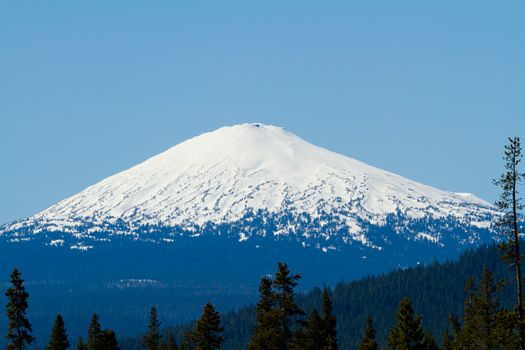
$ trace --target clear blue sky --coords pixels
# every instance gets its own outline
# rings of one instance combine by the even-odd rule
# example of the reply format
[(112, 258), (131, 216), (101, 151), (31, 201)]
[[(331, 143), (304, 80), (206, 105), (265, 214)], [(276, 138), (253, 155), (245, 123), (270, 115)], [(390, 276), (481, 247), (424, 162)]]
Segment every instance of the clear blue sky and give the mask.
[(402, 175), (447, 190), (473, 193), (492, 202), (499, 193), (490, 182), (502, 170), (501, 156), (507, 135), (525, 136), (525, 1), (516, 1), (238, 1), (0, 1), (0, 223), (26, 217), (118, 171), (123, 170), (194, 135), (226, 125), (256, 121), (283, 126), (311, 142)]

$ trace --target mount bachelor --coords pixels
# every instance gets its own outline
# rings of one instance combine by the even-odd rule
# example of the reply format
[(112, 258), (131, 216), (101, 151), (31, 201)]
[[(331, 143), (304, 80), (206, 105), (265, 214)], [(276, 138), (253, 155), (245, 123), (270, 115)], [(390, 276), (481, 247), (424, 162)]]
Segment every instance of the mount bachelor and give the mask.
[(178, 239), (203, 236), (221, 236), (243, 242), (278, 241), (286, 240), (325, 251), (343, 251), (349, 246), (359, 247), (363, 251), (370, 250), (381, 251), (394, 245), (396, 250), (410, 246), (423, 245), (442, 252), (454, 252), (490, 239), (490, 222), (496, 212), (493, 206), (471, 194), (447, 192), (416, 182), (311, 144), (282, 128), (255, 123), (221, 128), (185, 141), (129, 169), (109, 177), (25, 220), (5, 225), (0, 229), (1, 236), (10, 243), (37, 239), (49, 245), (62, 245), (74, 249), (86, 250), (97, 246), (97, 242), (110, 242), (116, 238), (128, 237), (134, 240), (176, 244)]

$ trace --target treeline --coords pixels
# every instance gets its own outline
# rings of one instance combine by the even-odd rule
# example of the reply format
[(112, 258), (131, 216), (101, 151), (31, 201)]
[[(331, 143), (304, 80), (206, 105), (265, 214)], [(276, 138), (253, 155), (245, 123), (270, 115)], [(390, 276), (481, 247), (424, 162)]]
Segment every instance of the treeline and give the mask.
[[(148, 331), (142, 338), (142, 347), (149, 350), (192, 350), (219, 349), (224, 339), (222, 335), (221, 317), (212, 304), (208, 303), (204, 307), (202, 315), (193, 329), (185, 334), (181, 346), (178, 347), (174, 338), (171, 334), (164, 339), (160, 332), (160, 323), (157, 317), (156, 307), (151, 307)], [(4, 294), (8, 299), (6, 306), (6, 313), (8, 320), (8, 329), (5, 337), (8, 342), (6, 350), (22, 350), (34, 343), (35, 339), (32, 335), (32, 326), (26, 314), (28, 306), (29, 293), (25, 289), (24, 282), (19, 271), (15, 267), (10, 276), (10, 286)], [(102, 329), (98, 315), (94, 312), (87, 333), (87, 341), (79, 337), (75, 346), (77, 350), (120, 350), (115, 331), (108, 329)], [(68, 338), (64, 318), (58, 314), (53, 325), (46, 350), (65, 350), (73, 347)]]
[[(275, 275), (262, 277), (259, 286), (259, 299), (254, 311), (255, 322), (246, 319), (245, 328), (253, 327), (250, 332), (245, 332), (249, 339), (243, 340), (238, 336), (227, 340), (236, 330), (229, 327), (233, 312), (222, 317), (211, 303), (205, 304), (201, 317), (190, 326), (162, 331), (155, 306), (151, 308), (148, 327), (141, 339), (141, 348), (151, 350), (191, 350), (232, 348), (255, 350), (308, 350), (349, 349), (372, 350), (386, 347), (393, 350), (410, 349), (430, 350), (519, 349), (519, 324), (517, 314), (513, 309), (502, 306), (504, 287), (502, 281), (496, 281), (490, 269), (485, 267), (479, 281), (468, 279), (464, 291), (463, 310), (461, 314), (450, 314), (448, 328), (436, 335), (425, 325), (425, 321), (408, 297), (397, 300), (397, 311), (392, 313), (393, 323), (386, 331), (386, 341), (382, 339), (384, 319), (375, 315), (386, 313), (382, 305), (377, 305), (375, 313), (365, 313), (364, 317), (357, 317), (360, 324), (355, 327), (356, 340), (350, 344), (342, 332), (341, 322), (345, 317), (337, 317), (342, 311), (334, 312), (334, 304), (339, 303), (343, 285), (337, 286), (333, 292), (327, 288), (310, 292), (307, 296), (295, 293), (300, 276), (290, 272), (286, 264), (280, 262)], [(31, 325), (26, 316), (29, 295), (26, 291), (19, 271), (15, 269), (11, 275), (11, 285), (5, 293), (8, 298), (6, 309), (9, 322), (7, 337), (9, 341), (8, 349), (24, 349), (33, 342)], [(101, 327), (99, 317), (94, 313), (85, 340), (79, 337), (73, 345), (68, 338), (65, 323), (61, 316), (57, 315), (46, 350), (62, 350), (75, 348), (79, 350), (118, 350), (119, 346), (115, 332)], [(403, 284), (402, 280), (416, 273), (424, 277), (441, 270), (444, 276), (461, 268), (469, 269), (469, 264), (461, 266), (461, 262), (493, 262), (498, 257), (496, 247), (492, 246), (466, 253), (459, 262), (400, 271), (347, 285), (356, 287), (358, 283), (377, 286), (369, 291), (373, 296), (376, 288), (389, 287), (380, 280)], [(348, 300), (354, 304), (365, 303), (370, 296), (366, 294), (366, 289), (358, 288), (363, 294), (361, 300)], [(441, 299), (429, 300), (425, 303), (436, 309), (442, 307)], [(415, 282), (412, 293), (419, 294), (425, 287)], [(500, 262), (498, 273), (509, 268)], [(436, 286), (432, 279), (427, 286)], [(124, 343), (120, 348), (127, 349)], [(238, 344), (232, 345), (236, 338)]]
[[(505, 285), (500, 287), (497, 292), (498, 299), (502, 307), (512, 310), (515, 304), (515, 286), (511, 283), (513, 276), (508, 266), (501, 262), (498, 249), (495, 244), (464, 252), (458, 260), (398, 270), (379, 276), (368, 277), (354, 282), (340, 283), (329, 291), (332, 301), (334, 315), (337, 319), (337, 331), (339, 344), (342, 349), (355, 349), (359, 346), (369, 315), (373, 320), (376, 332), (376, 339), (381, 348), (387, 348), (389, 331), (396, 323), (395, 316), (401, 300), (406, 297), (410, 299), (414, 309), (422, 316), (422, 323), (426, 331), (432, 333), (437, 343), (441, 345), (446, 329), (450, 331), (449, 316), (453, 316), (461, 320), (466, 296), (465, 283), (472, 276), (476, 276), (478, 285), (485, 268), (491, 269), (495, 281), (508, 281)], [(223, 348), (228, 350), (246, 349), (250, 341), (255, 323), (256, 313), (255, 307), (246, 307), (223, 314), (223, 323), (225, 328)], [(309, 314), (315, 309), (322, 310), (323, 289), (317, 288), (307, 293), (297, 295), (297, 303)], [(187, 325), (170, 329), (175, 334), (182, 334)]]

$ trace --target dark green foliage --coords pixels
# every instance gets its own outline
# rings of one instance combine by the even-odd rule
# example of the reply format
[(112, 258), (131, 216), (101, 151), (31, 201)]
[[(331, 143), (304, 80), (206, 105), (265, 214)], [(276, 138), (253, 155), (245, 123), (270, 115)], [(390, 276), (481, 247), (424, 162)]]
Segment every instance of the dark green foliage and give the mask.
[(100, 324), (98, 315), (95, 312), (92, 317), (90, 325), (88, 329), (88, 335), (87, 350), (119, 350), (119, 348), (115, 332), (109, 329), (103, 330), (102, 329)]
[(175, 340), (172, 334), (169, 334), (166, 342), (165, 349), (168, 350), (178, 350), (178, 348)]
[(188, 331), (184, 333), (183, 338), (181, 345), (180, 350), (195, 350), (196, 348), (193, 332), (189, 331)]
[(295, 338), (302, 338), (301, 330), (295, 330), (296, 326), (296, 322), (300, 316), (304, 315), (304, 311), (298, 306), (294, 290), (297, 285), (300, 275), (291, 275), (287, 265), (283, 263), (278, 263), (278, 269), (273, 280), (267, 277), (262, 277), (259, 287), (259, 300), (256, 307), (256, 322), (252, 339), (249, 346), (249, 350), (286, 350), (294, 347), (294, 341), (303, 341)]
[(461, 325), (459, 321), (455, 316), (450, 316), (450, 327), (452, 328), (452, 332), (447, 328), (443, 333), (443, 344), (441, 348), (443, 350), (466, 350), (470, 349), (470, 345), (468, 345), (462, 340), (464, 336), (461, 332), (462, 332)]
[(451, 317), (450, 321), (453, 332), (453, 336), (450, 342), (451, 343), (450, 347), (454, 349), (456, 348), (461, 349), (472, 349), (475, 343), (476, 333), (474, 326), (474, 321), (476, 310), (475, 306), (476, 298), (475, 283), (473, 278), (469, 277), (466, 283), (465, 288), (466, 296), (464, 304), (463, 319), (463, 327), (455, 317)]
[(161, 340), (159, 340), (159, 343), (156, 349), (159, 350), (179, 350), (177, 346), (176, 342), (172, 334), (170, 332), (167, 337), (166, 343)]
[(432, 334), (433, 333), (431, 333), (427, 331), (425, 334), (423, 342), (423, 348), (421, 349), (428, 350), (439, 350), (439, 348)]
[(222, 335), (224, 329), (221, 325), (221, 318), (220, 313), (216, 311), (214, 307), (211, 303), (207, 303), (204, 307), (203, 312), (195, 327), (193, 335), (196, 350), (208, 350), (219, 349), (224, 339)]
[(145, 348), (149, 350), (157, 350), (161, 341), (160, 328), (160, 323), (158, 320), (157, 311), (155, 307), (156, 306), (152, 306), (150, 312), (150, 317), (149, 321), (148, 332), (144, 335), (142, 339), (142, 343)]
[(102, 348), (106, 350), (119, 350), (119, 348), (115, 332), (112, 330), (107, 329), (101, 332), (101, 340)]
[(256, 306), (256, 320), (252, 340), (249, 346), (249, 350), (279, 349), (277, 341), (274, 335), (278, 333), (277, 320), (278, 313), (275, 308), (276, 302), (276, 297), (272, 287), (273, 284), (271, 279), (267, 277), (263, 277), (260, 282), (259, 287), (259, 299)]
[(332, 302), (330, 296), (329, 290), (325, 287), (323, 290), (322, 305), (323, 317), (322, 315), (323, 329), (323, 336), (324, 340), (323, 347), (320, 349), (327, 350), (338, 350), (337, 333), (337, 323), (336, 318), (333, 314), (332, 306)]
[(424, 349), (425, 337), (423, 330), (421, 317), (415, 314), (414, 310), (410, 301), (408, 298), (404, 298), (401, 302), (396, 317), (397, 323), (391, 330), (388, 339), (388, 348), (391, 350), (420, 350)]
[(485, 269), (477, 290), (474, 292), (474, 282), (470, 279), (467, 283), (467, 297), (465, 303), (465, 307), (462, 327), (455, 321), (451, 321), (452, 325), (454, 336), (447, 340), (447, 346), (451, 349), (463, 349), (467, 350), (472, 349), (486, 350), (493, 349), (518, 349), (518, 344), (516, 315), (500, 307), (499, 296), (498, 292), (500, 288), (495, 284), (490, 270)]
[(6, 307), (6, 313), (8, 320), (8, 328), (6, 338), (8, 341), (7, 350), (20, 350), (25, 349), (26, 345), (31, 344), (34, 340), (31, 334), (32, 328), (30, 323), (26, 316), (26, 311), (28, 307), (28, 302), (29, 294), (26, 292), (23, 279), (21, 278), (21, 274), (15, 267), (10, 276), (10, 286), (5, 293), (8, 300)]
[(517, 314), (519, 322), (520, 344), (522, 350), (525, 350), (525, 337), (524, 312), (522, 290), (522, 274), (521, 270), (523, 259), (522, 253), (520, 251), (520, 242), (519, 237), (521, 232), (518, 223), (519, 212), (524, 206), (518, 190), (518, 186), (521, 181), (525, 180), (525, 173), (521, 173), (518, 168), (522, 159), (520, 139), (517, 137), (509, 138), (509, 143), (505, 147), (503, 160), (505, 161), (505, 172), (497, 179), (493, 181), (495, 185), (500, 186), (502, 190), (500, 198), (495, 204), (504, 214), (497, 224), (501, 227), (505, 239), (500, 245), (503, 260), (515, 267), (515, 279), (517, 294)]
[(306, 350), (315, 350), (324, 349), (326, 345), (326, 341), (324, 331), (324, 324), (322, 319), (315, 308), (310, 315), (307, 321), (306, 329), (304, 333), (304, 339), (301, 338), (302, 346), (295, 346), (298, 348)]
[(87, 350), (103, 350), (101, 338), (102, 332), (101, 326), (99, 322), (99, 317), (95, 312), (92, 317), (90, 325), (88, 329), (88, 333)]
[(276, 310), (277, 332), (274, 336), (279, 346), (279, 350), (287, 350), (293, 346), (294, 337), (293, 330), (297, 317), (304, 315), (304, 311), (298, 306), (296, 299), (294, 290), (301, 276), (297, 274), (291, 275), (287, 265), (284, 263), (278, 263), (278, 270), (275, 275), (273, 285), (276, 301)]
[(378, 343), (376, 342), (375, 335), (375, 330), (373, 326), (372, 317), (368, 316), (364, 333), (363, 338), (359, 346), (359, 350), (378, 350)]
[[(400, 300), (405, 296), (409, 297), (414, 307), (423, 318), (424, 328), (433, 333), (438, 344), (442, 344), (442, 336), (449, 325), (449, 315), (462, 316), (466, 294), (464, 289), (465, 283), (470, 276), (482, 276), (484, 265), (490, 268), (496, 280), (512, 280), (513, 276), (508, 266), (501, 263), (499, 251), (495, 244), (464, 252), (457, 261), (446, 262), (397, 270), (387, 274), (366, 278), (352, 282), (340, 283), (332, 290), (332, 300), (334, 315), (337, 319), (337, 332), (340, 349), (357, 349), (363, 336), (363, 327), (369, 314), (373, 318), (376, 332), (376, 340), (382, 349), (386, 348), (388, 332), (395, 322), (395, 316)], [(222, 348), (226, 350), (246, 349), (251, 338), (256, 318), (256, 307), (244, 307), (238, 310), (226, 313), (222, 319), (225, 329), (225, 341)], [(319, 311), (322, 306), (322, 290), (316, 288), (305, 294), (296, 294), (297, 303), (309, 313), (316, 307)], [(502, 291), (502, 306), (512, 309), (515, 303), (515, 288), (506, 284)]]
[(87, 348), (86, 344), (84, 344), (83, 340), (80, 336), (77, 341), (77, 345), (76, 349), (79, 350), (87, 350)]
[(443, 341), (442, 350), (454, 350), (455, 348), (454, 339), (452, 335), (451, 336), (447, 329), (444, 333), (443, 337)]
[(46, 349), (49, 350), (63, 350), (68, 349), (70, 345), (68, 340), (64, 322), (62, 317), (59, 313), (56, 317), (51, 333), (49, 344)]
[(472, 319), (468, 322), (472, 324), (472, 326), (474, 333), (474, 339), (477, 349), (486, 349), (486, 350), (495, 348), (499, 342), (497, 338), (497, 319), (500, 311), (498, 298), (496, 294), (497, 292), (497, 288), (494, 283), (490, 270), (486, 268), (479, 284), (479, 288), (474, 300), (474, 313)]

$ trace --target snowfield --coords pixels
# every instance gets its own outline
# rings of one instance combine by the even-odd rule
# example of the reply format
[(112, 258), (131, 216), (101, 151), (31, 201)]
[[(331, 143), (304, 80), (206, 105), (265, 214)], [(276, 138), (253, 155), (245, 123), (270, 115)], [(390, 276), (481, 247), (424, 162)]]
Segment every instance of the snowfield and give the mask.
[[(371, 244), (366, 235), (367, 225), (384, 226), (393, 215), (405, 221), (452, 220), (466, 226), (489, 229), (491, 217), (497, 214), (493, 206), (471, 194), (447, 192), (405, 178), (309, 143), (283, 128), (256, 123), (220, 128), (185, 141), (129, 169), (107, 178), (41, 212), (26, 220), (4, 226), (3, 231), (15, 232), (25, 227), (31, 227), (34, 232), (41, 230), (85, 234), (85, 224), (89, 222), (89, 234), (105, 231), (112, 225), (125, 223), (127, 230), (138, 231), (147, 226), (179, 227), (199, 234), (199, 227), (237, 222), (263, 212), (267, 216), (275, 216), (283, 213), (295, 219), (275, 225), (272, 235), (296, 233), (297, 222), (308, 221), (327, 227), (334, 224), (344, 228), (345, 240)], [(413, 238), (439, 244), (442, 238), (436, 230), (425, 230), (414, 233)], [(337, 232), (323, 233), (321, 229), (313, 232), (327, 240)], [(251, 233), (240, 232), (239, 241), (249, 240)], [(300, 235), (308, 240), (309, 230), (302, 230)], [(400, 221), (396, 223), (402, 232), (404, 224)]]

